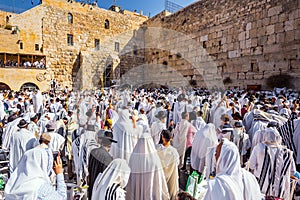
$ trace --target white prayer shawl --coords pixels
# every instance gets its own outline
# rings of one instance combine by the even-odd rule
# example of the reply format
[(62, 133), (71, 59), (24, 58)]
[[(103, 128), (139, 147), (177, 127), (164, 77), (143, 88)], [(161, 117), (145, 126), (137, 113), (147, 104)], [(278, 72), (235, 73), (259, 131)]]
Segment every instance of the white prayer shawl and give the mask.
[(202, 115), (204, 121), (207, 122), (209, 121), (209, 116), (210, 118), (209, 113), (210, 115), (209, 103), (207, 102), (205, 102), (202, 109), (203, 113), (203, 117)]
[(80, 136), (79, 159), (78, 157), (79, 165), (78, 169), (79, 173), (78, 176), (84, 179), (89, 175), (88, 168), (88, 163), (90, 154), (93, 149), (99, 147), (99, 146), (96, 140), (96, 132), (92, 131), (86, 131)]
[(59, 134), (55, 132), (48, 132), (51, 137), (51, 140), (49, 144), (49, 148), (53, 151), (58, 151), (62, 150), (65, 140), (65, 138)]
[(173, 137), (172, 144), (177, 151), (179, 155), (180, 159), (180, 167), (183, 165), (185, 152), (186, 150), (186, 143), (188, 130), (191, 125), (187, 120), (183, 119), (180, 123), (178, 123), (176, 127), (173, 131), (174, 136)]
[(245, 127), (246, 133), (248, 133), (251, 127), (251, 126), (253, 119), (253, 111), (249, 112), (247, 112), (244, 116), (243, 123)]
[(248, 132), (248, 136), (249, 134), (250, 141), (252, 141), (254, 133), (257, 131), (266, 129), (268, 124), (268, 121), (266, 121), (254, 120), (252, 123), (250, 130)]
[(212, 172), (215, 172), (216, 161), (215, 157), (215, 153), (216, 147), (209, 147), (207, 150), (207, 152), (205, 162), (206, 167), (205, 170), (205, 176), (206, 180), (209, 180), (210, 178), (210, 174), (211, 176)]
[(87, 110), (88, 112), (87, 105), (84, 101), (82, 101), (79, 106), (78, 121), (78, 122), (80, 126), (84, 126), (86, 123), (88, 118), (86, 114)]
[(198, 131), (195, 135), (193, 142), (191, 154), (191, 164), (192, 168), (197, 170), (197, 171), (202, 173), (204, 169), (207, 151), (209, 148), (217, 146), (218, 142), (217, 133), (216, 135), (215, 127), (213, 124), (209, 123), (203, 128)]
[(13, 121), (7, 124), (3, 134), (2, 137), (2, 147), (4, 150), (8, 150), (10, 145), (11, 135), (17, 131), (19, 129), (17, 125), (19, 124), (19, 121), (23, 118), (18, 118)]
[(184, 112), (186, 104), (187, 103), (183, 101), (181, 102), (175, 102), (174, 106), (173, 117), (174, 123), (176, 124), (181, 121), (182, 117), (181, 118), (181, 113)]
[(27, 151), (22, 158), (19, 163), (16, 169), (11, 175), (6, 185), (5, 190), (5, 199), (10, 200), (15, 200), (19, 199), (26, 200), (36, 200), (38, 195), (39, 188), (44, 184), (49, 183), (50, 185), (50, 179), (48, 175), (49, 169), (49, 162), (53, 162), (53, 156), (51, 160), (46, 150), (39, 147), (35, 148)]
[[(265, 151), (266, 145), (261, 143), (254, 147), (254, 149), (250, 157), (250, 169), (254, 169), (254, 173), (257, 178), (264, 177), (261, 186), (261, 190), (263, 194), (279, 197), (286, 199), (290, 199), (290, 175), (295, 172), (295, 168), (294, 163), (292, 157), (292, 152), (288, 150), (291, 158), (291, 163), (287, 164), (284, 159), (283, 154), (283, 147), (270, 144), (272, 145), (267, 145), (268, 150), (270, 158), (270, 164), (264, 167), (267, 167), (267, 172), (264, 176), (263, 170), (264, 166), (265, 155)], [(274, 177), (274, 181), (268, 193), (267, 190), (268, 186), (272, 177)], [(285, 173), (282, 178), (280, 173), (281, 173), (283, 168), (287, 168)], [(276, 163), (276, 171), (274, 175), (273, 173), (274, 167), (274, 163)], [(279, 150), (277, 157), (275, 156), (278, 148)], [(280, 179), (283, 180), (280, 186)], [(276, 162), (275, 160), (276, 157)]]
[(178, 181), (179, 177), (178, 172), (179, 159), (179, 155), (177, 151), (174, 147), (171, 146), (165, 147), (161, 144), (157, 146), (157, 151), (159, 158), (160, 156), (162, 166), (164, 171), (164, 173), (168, 187), (169, 195), (170, 193), (170, 199), (175, 200), (177, 194), (179, 190), (179, 186)]
[(121, 110), (119, 114), (119, 118), (113, 128), (114, 132), (113, 133), (113, 139), (117, 141), (117, 143), (112, 143), (110, 150), (110, 154), (112, 155), (114, 159), (117, 158), (125, 159), (128, 163), (133, 149), (138, 141), (139, 135), (142, 131), (142, 127), (141, 126), (137, 126), (137, 128), (133, 128), (133, 124), (131, 120), (129, 119), (130, 115), (129, 110), (125, 109), (126, 110)]
[(82, 164), (82, 162), (80, 160), (80, 137), (77, 137), (72, 143), (72, 149), (74, 165), (75, 165), (73, 171), (76, 173), (77, 177), (77, 183), (81, 182), (80, 181), (80, 172)]
[(10, 149), (9, 158), (10, 172), (13, 172), (17, 166), (21, 158), (27, 150), (34, 148), (35, 143), (36, 139), (34, 134), (28, 130), (24, 128), (23, 128), (12, 134), (12, 137), (10, 141)]
[(2, 100), (0, 100), (0, 121), (2, 121), (6, 115), (6, 114), (4, 110), (4, 104)]
[(217, 107), (213, 113), (212, 112), (213, 119), (212, 123), (214, 124), (216, 128), (219, 128), (222, 124), (221, 116), (224, 114), (226, 114), (226, 110), (227, 111), (225, 106), (219, 106), (221, 107)]
[(263, 138), (264, 130), (265, 129), (256, 131), (253, 137), (252, 142), (251, 150), (253, 150), (256, 145), (263, 142)]
[(150, 109), (150, 110), (147, 115), (147, 118), (150, 126), (151, 126), (153, 122), (158, 118), (155, 117), (155, 113), (156, 109), (157, 108), (153, 107), (151, 108)]
[(296, 164), (300, 164), (300, 119), (296, 119), (298, 120), (294, 120), (294, 131), (295, 129), (293, 136), (293, 141), (297, 150), (297, 153)]
[(167, 185), (160, 159), (158, 155), (154, 145), (153, 140), (150, 134), (144, 133), (138, 141), (136, 145), (130, 158), (129, 165), (131, 169), (131, 173), (126, 190), (127, 190), (126, 200), (140, 200), (144, 199), (151, 200), (168, 200), (170, 199)]
[(206, 124), (206, 122), (201, 118), (203, 117), (197, 117), (197, 119), (196, 120), (192, 120), (191, 123), (196, 129), (198, 131), (203, 128)]
[(41, 134), (40, 131), (40, 129), (37, 124), (31, 121), (28, 125), (28, 130), (31, 132), (37, 137)]
[[(216, 177), (212, 180), (208, 180), (208, 190), (204, 200), (213, 200), (217, 199), (232, 200), (256, 200), (261, 199), (261, 196), (259, 186), (255, 178), (248, 173), (242, 170), (240, 166), (240, 159), (238, 150), (235, 144), (231, 142), (226, 139), (223, 139), (223, 144), (221, 149), (220, 156), (217, 162), (216, 167)], [(249, 193), (247, 192), (252, 191)]]
[(157, 120), (159, 121), (154, 122), (151, 127), (151, 134), (155, 145), (159, 143), (160, 139), (160, 137), (162, 130), (166, 130), (167, 129), (166, 127), (166, 123), (161, 122), (163, 121)]
[(106, 195), (107, 189), (113, 185), (115, 183), (120, 184), (120, 188), (125, 188), (127, 184), (130, 175), (130, 171), (131, 171), (126, 161), (127, 160), (119, 159), (114, 159), (108, 166), (102, 174), (99, 174), (95, 181), (93, 188), (92, 196), (91, 200), (104, 200), (106, 199)]
[(43, 110), (43, 97), (40, 91), (39, 91), (35, 94), (34, 94), (32, 99), (34, 108), (34, 112), (37, 113), (41, 113)]

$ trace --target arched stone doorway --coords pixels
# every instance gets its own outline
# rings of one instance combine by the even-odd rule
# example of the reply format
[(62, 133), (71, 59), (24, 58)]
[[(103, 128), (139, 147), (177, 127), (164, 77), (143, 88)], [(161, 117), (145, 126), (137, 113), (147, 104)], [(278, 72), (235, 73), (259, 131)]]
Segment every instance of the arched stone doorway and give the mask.
[(6, 84), (2, 82), (0, 82), (0, 91), (9, 90), (11, 90), (11, 88)]
[(112, 83), (111, 81), (112, 79), (112, 65), (108, 65), (105, 69), (104, 74), (104, 87), (110, 87)]
[(21, 86), (20, 91), (29, 90), (30, 91), (39, 90), (39, 88), (36, 84), (29, 82), (27, 83), (25, 83)]

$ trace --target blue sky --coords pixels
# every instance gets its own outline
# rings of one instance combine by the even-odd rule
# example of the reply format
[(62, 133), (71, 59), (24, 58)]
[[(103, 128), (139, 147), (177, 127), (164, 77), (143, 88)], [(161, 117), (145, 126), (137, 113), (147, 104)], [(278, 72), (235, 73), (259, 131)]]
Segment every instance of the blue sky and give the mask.
[[(165, 0), (115, 0), (117, 1), (117, 5), (121, 6), (122, 9), (131, 10), (131, 11), (136, 10), (139, 12), (141, 10), (143, 11), (144, 15), (149, 15), (153, 16), (164, 10)], [(15, 12), (21, 12), (26, 10), (38, 4), (40, 0), (0, 0), (0, 9), (3, 9), (7, 11), (11, 11), (14, 9)], [(98, 0), (98, 6), (102, 8), (108, 8), (113, 4), (113, 0)], [(184, 7), (196, 1), (197, 0), (170, 0), (173, 2)], [(75, 1), (79, 1), (81, 0), (77, 0)], [(95, 0), (91, 0), (91, 2), (93, 1)]]

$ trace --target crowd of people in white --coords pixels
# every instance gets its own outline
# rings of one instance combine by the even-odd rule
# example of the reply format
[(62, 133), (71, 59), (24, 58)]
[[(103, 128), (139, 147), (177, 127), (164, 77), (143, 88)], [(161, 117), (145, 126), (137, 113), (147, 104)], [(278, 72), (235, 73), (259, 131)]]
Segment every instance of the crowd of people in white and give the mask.
[[(196, 172), (204, 178), (204, 195), (200, 198), (206, 200), (225, 199), (229, 200), (290, 199), (295, 195), (300, 167), (300, 150), (299, 94), (292, 90), (257, 91), (231, 90), (223, 92), (211, 92), (205, 89), (179, 90), (154, 89), (118, 90), (72, 92), (67, 90), (57, 92), (23, 91), (18, 92), (8, 91), (0, 93), (0, 131), (2, 135), (1, 148), (8, 152), (10, 176), (5, 186), (5, 199), (67, 199), (67, 194), (65, 181), (75, 181), (79, 187), (88, 187), (86, 196), (90, 199), (133, 199), (137, 200), (148, 199), (158, 200), (177, 199), (194, 199), (195, 195), (179, 191), (179, 174)], [(62, 173), (65, 167), (66, 173)]]

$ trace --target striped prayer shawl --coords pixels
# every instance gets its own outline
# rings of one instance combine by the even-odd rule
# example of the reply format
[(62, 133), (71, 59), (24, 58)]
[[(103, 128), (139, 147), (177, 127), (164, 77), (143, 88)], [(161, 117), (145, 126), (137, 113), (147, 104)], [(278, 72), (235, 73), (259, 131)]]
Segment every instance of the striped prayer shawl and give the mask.
[(286, 192), (289, 192), (284, 190), (285, 186), (284, 185), (284, 180), (285, 176), (290, 168), (292, 161), (292, 152), (289, 150), (284, 148), (283, 151), (283, 166), (281, 170), (279, 184), (279, 190), (278, 195), (279, 197), (283, 197)]
[(116, 193), (117, 189), (121, 186), (119, 184), (113, 183), (111, 186), (106, 189), (105, 200), (117, 200), (117, 191)]
[(264, 159), (262, 167), (262, 169), (258, 182), (260, 186), (260, 190), (262, 191), (264, 184), (264, 183), (266, 179), (266, 177), (268, 172), (270, 176), (271, 160), (270, 155), (270, 151), (268, 147), (266, 145), (265, 147), (265, 152)]
[(293, 155), (295, 161), (297, 157), (297, 150), (295, 145), (293, 141), (293, 137), (295, 130), (294, 125), (294, 121), (292, 120), (288, 120), (285, 124), (279, 127), (278, 130), (282, 139), (283, 144), (289, 149), (293, 152)]
[[(265, 147), (265, 154), (261, 173), (258, 182), (260, 186), (261, 191), (264, 191), (266, 188), (265, 194), (267, 195), (272, 194), (277, 197), (281, 198), (285, 196), (287, 195), (285, 194), (290, 194), (290, 191), (286, 191), (286, 186), (283, 184), (286, 184), (286, 179), (289, 178), (288, 174), (291, 166), (293, 157), (292, 156), (292, 151), (286, 148), (278, 148), (274, 159), (273, 169), (272, 170), (271, 163), (270, 148), (266, 146)], [(274, 177), (279, 177), (279, 180), (278, 180)], [(268, 181), (266, 185), (265, 186), (265, 181)]]

